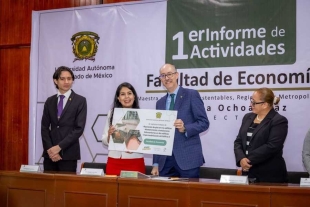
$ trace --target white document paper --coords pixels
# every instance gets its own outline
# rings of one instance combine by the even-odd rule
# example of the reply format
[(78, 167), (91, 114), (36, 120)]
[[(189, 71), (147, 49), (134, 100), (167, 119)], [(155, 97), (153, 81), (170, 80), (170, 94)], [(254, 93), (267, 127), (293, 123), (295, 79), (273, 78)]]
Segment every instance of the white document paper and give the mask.
[(116, 131), (111, 135), (109, 145), (109, 150), (113, 150), (122, 151), (144, 153), (148, 154), (171, 155), (174, 141), (175, 130), (174, 123), (177, 117), (177, 111), (167, 110), (134, 109), (128, 108), (115, 108), (114, 111), (112, 124), (116, 127)]
[(310, 178), (301, 178), (300, 182), (300, 186), (303, 187), (310, 187)]
[(40, 172), (39, 166), (37, 165), (21, 165), (20, 172)]
[(163, 177), (158, 176), (154, 177), (149, 178), (153, 180), (170, 181), (189, 181), (189, 178), (185, 178), (173, 177)]
[(221, 183), (239, 184), (247, 185), (249, 184), (248, 182), (248, 178), (247, 176), (229, 175), (221, 175), (220, 182)]
[(84, 175), (97, 176), (103, 176), (104, 174), (104, 173), (103, 169), (86, 168), (85, 168), (82, 168), (81, 173), (80, 171), (80, 175)]

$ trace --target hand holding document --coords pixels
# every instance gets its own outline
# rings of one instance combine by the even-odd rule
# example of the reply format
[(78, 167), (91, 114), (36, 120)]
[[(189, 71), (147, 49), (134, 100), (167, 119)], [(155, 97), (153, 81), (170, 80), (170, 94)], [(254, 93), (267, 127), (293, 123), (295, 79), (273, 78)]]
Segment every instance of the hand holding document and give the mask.
[(174, 123), (177, 117), (177, 111), (141, 109), (123, 108), (115, 108), (113, 116), (112, 125), (115, 126), (115, 130), (112, 134), (109, 144), (109, 150), (113, 150), (131, 152), (145, 153), (150, 154), (171, 155), (174, 139), (175, 130)]

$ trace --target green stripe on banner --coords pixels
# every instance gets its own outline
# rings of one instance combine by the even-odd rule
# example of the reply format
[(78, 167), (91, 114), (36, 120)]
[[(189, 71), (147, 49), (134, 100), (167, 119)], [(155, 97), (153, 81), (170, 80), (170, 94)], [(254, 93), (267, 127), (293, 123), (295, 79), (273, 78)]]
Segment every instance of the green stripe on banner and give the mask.
[(233, 0), (222, 3), (218, 1), (199, 1), (169, 0), (167, 8), (166, 62), (173, 63), (178, 69), (187, 68), (198, 68), (221, 67), (271, 65), (293, 64), (296, 60), (296, 0), (258, 0)]

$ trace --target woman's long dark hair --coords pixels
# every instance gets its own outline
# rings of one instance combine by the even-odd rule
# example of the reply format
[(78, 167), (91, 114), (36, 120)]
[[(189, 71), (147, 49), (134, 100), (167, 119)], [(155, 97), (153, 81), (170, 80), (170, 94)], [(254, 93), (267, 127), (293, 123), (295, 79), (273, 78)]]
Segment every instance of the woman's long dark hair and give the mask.
[(112, 123), (114, 112), (114, 108), (121, 108), (123, 107), (121, 103), (119, 102), (118, 98), (120, 94), (121, 89), (124, 87), (125, 87), (132, 91), (135, 97), (132, 108), (139, 108), (139, 105), (138, 96), (135, 89), (131, 84), (127, 82), (122, 82), (118, 87), (115, 94), (113, 107), (111, 111), (110, 125), (112, 125)]

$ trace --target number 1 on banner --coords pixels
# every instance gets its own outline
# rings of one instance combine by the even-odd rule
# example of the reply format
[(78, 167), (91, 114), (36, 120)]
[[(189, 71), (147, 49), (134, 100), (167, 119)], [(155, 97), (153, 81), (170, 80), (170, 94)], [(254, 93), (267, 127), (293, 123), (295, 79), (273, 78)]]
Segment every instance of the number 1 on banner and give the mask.
[(177, 55), (173, 55), (172, 58), (174, 60), (188, 59), (188, 55), (184, 54), (184, 38), (183, 36), (184, 32), (178, 32), (177, 34), (173, 36), (173, 40), (178, 40), (178, 53)]

